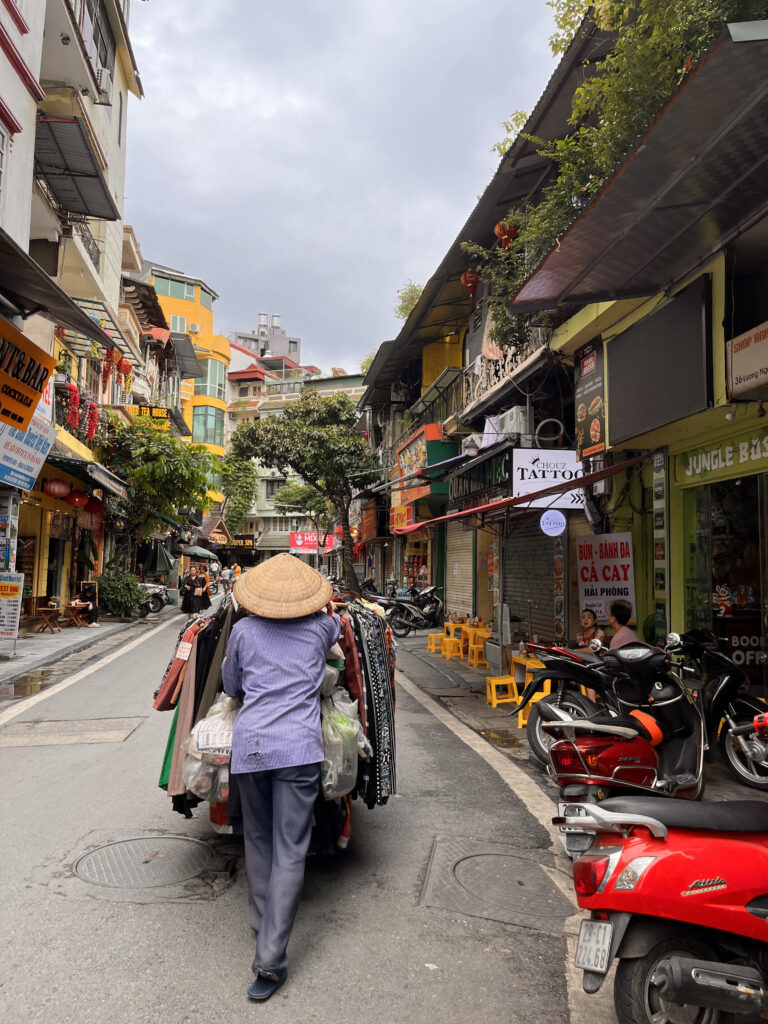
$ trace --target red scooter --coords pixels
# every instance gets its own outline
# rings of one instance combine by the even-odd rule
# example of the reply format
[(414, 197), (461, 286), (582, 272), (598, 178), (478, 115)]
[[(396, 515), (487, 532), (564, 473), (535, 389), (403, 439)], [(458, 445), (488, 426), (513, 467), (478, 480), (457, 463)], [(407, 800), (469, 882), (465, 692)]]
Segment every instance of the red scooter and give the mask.
[(592, 833), (593, 846), (573, 863), (573, 878), (579, 906), (591, 914), (581, 925), (574, 964), (583, 970), (583, 989), (590, 994), (599, 991), (615, 959), (614, 1003), (619, 1024), (717, 1024), (764, 1020), (768, 1015), (768, 803), (756, 801), (697, 803), (662, 798), (618, 797), (595, 804), (561, 804), (554, 822), (566, 833), (572, 828)]

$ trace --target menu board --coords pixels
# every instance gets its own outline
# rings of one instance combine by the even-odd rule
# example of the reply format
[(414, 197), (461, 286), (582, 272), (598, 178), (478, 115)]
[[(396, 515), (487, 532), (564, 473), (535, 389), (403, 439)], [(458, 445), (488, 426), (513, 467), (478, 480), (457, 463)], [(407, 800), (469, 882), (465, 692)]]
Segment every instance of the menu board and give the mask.
[(602, 338), (590, 342), (575, 353), (575, 363), (574, 398), (576, 450), (577, 458), (582, 460), (606, 451), (605, 364)]
[(593, 609), (599, 622), (607, 624), (611, 603), (615, 600), (627, 601), (632, 607), (632, 622), (636, 615), (632, 535), (628, 533), (594, 535), (578, 539), (577, 568), (579, 579), (579, 610)]
[(21, 607), (24, 576), (18, 573), (0, 573), (0, 639), (15, 639), (18, 635), (18, 630)]

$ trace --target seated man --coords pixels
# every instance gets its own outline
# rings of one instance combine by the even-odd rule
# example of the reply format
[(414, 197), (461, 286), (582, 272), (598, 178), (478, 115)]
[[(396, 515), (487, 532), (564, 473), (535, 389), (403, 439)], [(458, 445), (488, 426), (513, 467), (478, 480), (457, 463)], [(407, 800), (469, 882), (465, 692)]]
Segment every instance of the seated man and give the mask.
[(97, 604), (96, 585), (92, 582), (82, 582), (77, 598), (80, 603), (87, 605), (87, 623), (89, 628), (94, 628), (99, 626), (99, 608)]

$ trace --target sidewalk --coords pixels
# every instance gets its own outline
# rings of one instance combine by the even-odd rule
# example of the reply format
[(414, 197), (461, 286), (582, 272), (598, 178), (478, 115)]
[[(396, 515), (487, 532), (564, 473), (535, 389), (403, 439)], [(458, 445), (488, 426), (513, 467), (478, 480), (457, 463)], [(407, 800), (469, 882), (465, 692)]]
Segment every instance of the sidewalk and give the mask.
[[(134, 634), (144, 629), (149, 629), (171, 616), (178, 617), (180, 629), (184, 619), (177, 606), (166, 605), (160, 613), (129, 621), (122, 621), (103, 616), (97, 629), (67, 627), (56, 633), (47, 632), (41, 633), (29, 631), (33, 626), (22, 621), (16, 647), (16, 657), (11, 657), (13, 641), (0, 641), (0, 706), (12, 699), (30, 694), (28, 676), (33, 676), (33, 683), (45, 684), (45, 670), (55, 665), (68, 656), (85, 650), (109, 638), (128, 630)], [(27, 682), (22, 693), (17, 693), (13, 683), (21, 678)]]
[[(442, 659), (440, 654), (427, 653), (427, 632), (398, 641), (398, 669), (425, 692), (436, 699), (460, 720), (511, 759), (528, 774), (555, 800), (557, 791), (542, 765), (532, 755), (527, 741), (525, 728), (518, 729), (515, 703), (503, 704), (494, 708), (486, 703), (485, 680), (490, 670), (469, 668), (464, 661)], [(712, 763), (705, 763), (706, 800), (768, 800), (768, 794), (740, 784), (720, 759)]]

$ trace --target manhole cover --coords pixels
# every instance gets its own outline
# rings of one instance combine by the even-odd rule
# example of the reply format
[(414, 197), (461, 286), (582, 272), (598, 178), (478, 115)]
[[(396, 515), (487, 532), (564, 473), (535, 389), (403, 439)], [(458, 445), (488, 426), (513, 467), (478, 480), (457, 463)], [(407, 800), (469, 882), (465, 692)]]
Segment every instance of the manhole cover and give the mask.
[(435, 842), (421, 897), (421, 904), (457, 913), (523, 926), (556, 935), (562, 934), (563, 921), (575, 912), (575, 908), (544, 870), (542, 865), (553, 866), (554, 858), (545, 850), (526, 850), (505, 844), (480, 842), (466, 837), (438, 837)]
[(199, 840), (182, 837), (157, 837), (132, 839), (105, 844), (78, 859), (74, 866), (75, 874), (85, 882), (111, 888), (126, 889), (154, 887), (173, 884), (190, 879), (201, 873), (209, 864), (212, 854), (208, 846)]
[(538, 865), (507, 854), (484, 853), (467, 857), (453, 865), (453, 873), (460, 886), (479, 901), (497, 906), (524, 915), (564, 917), (569, 910), (561, 894)]

